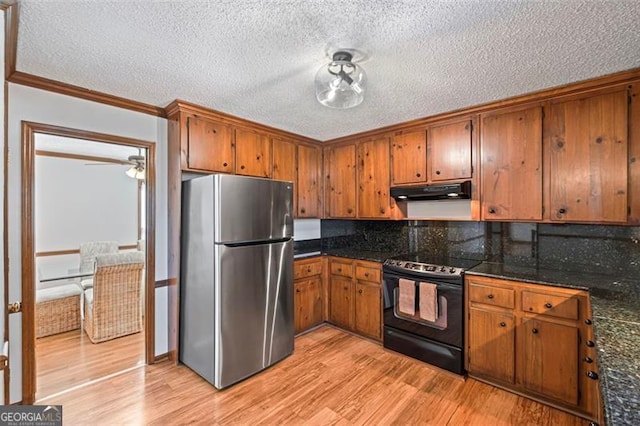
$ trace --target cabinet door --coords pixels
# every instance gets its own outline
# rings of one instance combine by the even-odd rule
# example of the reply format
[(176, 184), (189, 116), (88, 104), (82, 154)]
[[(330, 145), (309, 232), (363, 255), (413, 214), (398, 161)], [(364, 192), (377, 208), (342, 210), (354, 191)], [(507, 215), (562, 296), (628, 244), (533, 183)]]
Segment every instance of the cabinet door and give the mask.
[(390, 201), (389, 190), (390, 192), (389, 143), (388, 138), (382, 138), (360, 143), (358, 147), (358, 218), (384, 218), (390, 216)]
[(298, 185), (296, 181), (297, 174), (296, 171), (297, 158), (296, 153), (296, 146), (293, 142), (283, 139), (277, 138), (273, 138), (272, 142), (273, 158), (272, 177), (276, 180), (290, 181), (294, 183), (293, 192), (294, 212), (297, 212), (297, 197)]
[(214, 172), (234, 173), (234, 156), (232, 138), (232, 133), (230, 127), (225, 125), (197, 117), (193, 116), (187, 118), (187, 139), (188, 143), (187, 164), (190, 169)]
[(428, 156), (430, 160), (430, 177), (432, 181), (441, 181), (471, 178), (471, 169), (472, 165), (471, 148), (472, 123), (469, 119), (464, 121), (437, 126), (429, 128), (428, 133), (429, 152)]
[(303, 145), (298, 145), (297, 150), (298, 155), (297, 170), (298, 193), (297, 206), (297, 217), (306, 218), (321, 216), (321, 195), (320, 190), (322, 159), (320, 148)]
[(381, 290), (379, 285), (358, 281), (355, 287), (355, 302), (354, 306), (355, 314), (355, 331), (366, 336), (381, 341)]
[(469, 369), (471, 373), (494, 379), (506, 384), (514, 384), (515, 358), (515, 332), (513, 314), (488, 311), (470, 307), (468, 336), (469, 354)]
[(328, 148), (325, 152), (325, 164), (326, 176), (325, 199), (327, 216), (334, 218), (356, 218), (356, 144), (350, 144), (341, 146)]
[(395, 135), (392, 140), (392, 174), (391, 181), (392, 185), (408, 184), (415, 183), (426, 182), (427, 178), (426, 167), (427, 158), (426, 145), (426, 130)]
[(330, 279), (330, 299), (329, 320), (334, 324), (348, 329), (352, 329), (352, 301), (353, 285), (351, 279), (341, 277), (331, 276)]
[(481, 172), (482, 196), (481, 211), (483, 220), (542, 220), (542, 108), (537, 106), (524, 110), (492, 115), (484, 117), (482, 123), (481, 154)]
[(522, 324), (523, 344), (522, 348), (523, 360), (523, 388), (571, 405), (578, 405), (578, 389), (579, 361), (578, 357), (579, 339), (579, 330), (574, 326), (564, 325), (536, 319), (524, 318)]
[(267, 135), (244, 129), (239, 128), (235, 130), (236, 156), (236, 174), (241, 175), (264, 177), (271, 177), (271, 149), (270, 140)]
[(294, 307), (295, 312), (294, 319), (294, 327), (295, 333), (299, 333), (317, 325), (323, 321), (323, 313), (324, 307), (322, 293), (322, 281), (320, 277), (314, 277), (309, 279), (301, 280), (295, 282)]
[(562, 221), (606, 222), (625, 222), (627, 218), (627, 162), (628, 139), (627, 134), (627, 95), (625, 90), (551, 105), (549, 130), (550, 134), (549, 163), (550, 174), (549, 189), (550, 219)]

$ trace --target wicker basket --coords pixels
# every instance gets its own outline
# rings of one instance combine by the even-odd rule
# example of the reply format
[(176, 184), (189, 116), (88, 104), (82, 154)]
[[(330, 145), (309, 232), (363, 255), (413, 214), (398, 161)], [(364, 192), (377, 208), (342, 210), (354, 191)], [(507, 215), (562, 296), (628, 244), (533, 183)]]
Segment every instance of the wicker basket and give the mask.
[(35, 329), (36, 338), (38, 338), (73, 330), (80, 328), (80, 294), (50, 300), (36, 303), (35, 310)]

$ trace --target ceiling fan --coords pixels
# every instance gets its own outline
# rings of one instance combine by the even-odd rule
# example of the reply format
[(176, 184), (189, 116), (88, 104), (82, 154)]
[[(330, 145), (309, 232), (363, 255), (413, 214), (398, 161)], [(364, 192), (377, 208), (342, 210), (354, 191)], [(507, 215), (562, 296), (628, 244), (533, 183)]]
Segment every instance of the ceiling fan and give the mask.
[(139, 154), (137, 155), (131, 155), (125, 160), (111, 160), (107, 162), (97, 162), (87, 163), (84, 165), (130, 165), (130, 166), (125, 173), (127, 176), (141, 180), (146, 179), (145, 166), (146, 161), (145, 156)]

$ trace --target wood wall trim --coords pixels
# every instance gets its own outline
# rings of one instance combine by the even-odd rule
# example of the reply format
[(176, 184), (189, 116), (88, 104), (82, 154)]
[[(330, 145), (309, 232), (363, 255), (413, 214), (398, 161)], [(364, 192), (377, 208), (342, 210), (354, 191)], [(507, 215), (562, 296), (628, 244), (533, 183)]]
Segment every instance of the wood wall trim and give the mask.
[(372, 138), (382, 134), (396, 132), (415, 127), (426, 126), (435, 122), (458, 118), (463, 116), (488, 112), (504, 108), (524, 105), (535, 102), (543, 102), (552, 99), (588, 93), (620, 85), (620, 86), (640, 80), (640, 68), (628, 70), (591, 79), (542, 90), (509, 98), (468, 107), (405, 122), (325, 141), (322, 145), (331, 145), (358, 139)]
[(154, 348), (155, 344), (155, 234), (156, 144), (152, 142), (44, 124), (22, 121), (22, 190), (21, 251), (22, 295), (22, 401), (26, 404), (33, 404), (35, 397), (35, 298), (34, 213), (33, 208), (34, 198), (35, 132), (73, 138), (79, 138), (99, 142), (131, 146), (147, 150), (147, 187), (146, 198), (147, 212), (146, 245), (145, 322), (145, 360), (149, 365), (155, 362)]
[[(77, 254), (81, 253), (79, 249), (64, 249), (60, 250), (48, 251), (36, 252), (34, 257), (46, 257), (55, 256), (68, 255)], [(137, 248), (137, 244), (132, 244), (128, 245), (118, 245), (119, 250), (128, 250)]]
[[(164, 279), (166, 280), (159, 280), (155, 282), (155, 287), (156, 289), (169, 286), (170, 284), (170, 280), (168, 279)], [(168, 357), (168, 354), (167, 355)]]
[(70, 153), (50, 151), (44, 150), (36, 150), (35, 152), (36, 156), (42, 156), (68, 159), (81, 160), (110, 163), (125, 165), (131, 165), (132, 163), (126, 160), (121, 160), (113, 158)]
[(5, 79), (14, 74), (16, 70), (17, 54), (18, 19), (18, 3), (9, 4), (3, 3), (1, 7), (5, 12)]
[(168, 353), (165, 353), (157, 355), (154, 358), (154, 362), (159, 362), (169, 358), (169, 354)]
[(7, 76), (7, 80), (12, 83), (31, 87), (96, 102), (150, 115), (160, 117), (167, 117), (164, 108), (140, 102), (117, 96), (46, 78), (18, 71), (14, 71), (11, 75)]
[(184, 113), (196, 115), (228, 124), (239, 126), (259, 132), (266, 133), (279, 137), (283, 137), (293, 139), (298, 142), (302, 142), (316, 146), (320, 145), (320, 141), (304, 136), (248, 120), (215, 110), (181, 100), (176, 100), (164, 108), (168, 117), (172, 117), (180, 113)]

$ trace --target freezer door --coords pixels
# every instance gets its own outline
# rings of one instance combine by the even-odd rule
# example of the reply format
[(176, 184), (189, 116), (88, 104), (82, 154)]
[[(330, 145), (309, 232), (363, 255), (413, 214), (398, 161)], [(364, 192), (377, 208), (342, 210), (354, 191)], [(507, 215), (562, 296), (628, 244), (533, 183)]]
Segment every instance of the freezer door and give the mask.
[(233, 243), (275, 240), (293, 237), (293, 186), (292, 182), (287, 182), (258, 178), (228, 175), (215, 175), (215, 243)]
[(215, 245), (217, 268), (215, 291), (215, 364), (214, 385), (220, 389), (237, 382), (261, 370), (291, 354), (294, 348), (293, 299), (293, 240), (283, 242), (243, 246), (235, 246)]

